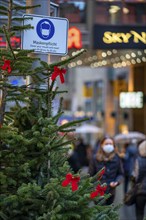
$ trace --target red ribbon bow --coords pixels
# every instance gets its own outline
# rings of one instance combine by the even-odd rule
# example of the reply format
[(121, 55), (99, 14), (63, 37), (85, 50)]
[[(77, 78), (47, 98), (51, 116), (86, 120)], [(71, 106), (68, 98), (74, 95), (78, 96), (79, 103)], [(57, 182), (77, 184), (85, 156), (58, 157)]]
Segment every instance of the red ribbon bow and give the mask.
[(61, 83), (64, 83), (64, 78), (63, 74), (67, 73), (66, 72), (66, 70), (62, 68), (63, 69), (60, 69), (56, 66), (54, 66), (54, 72), (52, 74), (51, 79), (54, 81), (58, 75), (59, 76), (60, 76)]
[(93, 198), (99, 195), (102, 196), (104, 195), (107, 188), (107, 186), (102, 186), (99, 184), (98, 184), (95, 191), (90, 194), (90, 198)]
[(7, 70), (8, 74), (9, 73), (12, 71), (11, 66), (10, 67), (11, 61), (9, 60), (4, 60), (4, 62), (3, 66), (1, 66), (2, 71), (3, 70)]
[(62, 182), (62, 186), (65, 187), (69, 184), (73, 185), (72, 186), (72, 191), (76, 191), (78, 188), (78, 182), (80, 181), (80, 177), (75, 177), (70, 173), (69, 172), (66, 176), (66, 179)]

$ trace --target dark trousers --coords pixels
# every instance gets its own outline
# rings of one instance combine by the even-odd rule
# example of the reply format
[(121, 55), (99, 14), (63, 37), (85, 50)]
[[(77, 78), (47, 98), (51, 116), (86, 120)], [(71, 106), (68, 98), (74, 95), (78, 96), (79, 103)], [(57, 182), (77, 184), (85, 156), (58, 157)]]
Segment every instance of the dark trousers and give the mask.
[(144, 211), (146, 203), (146, 195), (137, 195), (136, 198), (136, 216), (137, 220), (143, 220), (144, 218)]

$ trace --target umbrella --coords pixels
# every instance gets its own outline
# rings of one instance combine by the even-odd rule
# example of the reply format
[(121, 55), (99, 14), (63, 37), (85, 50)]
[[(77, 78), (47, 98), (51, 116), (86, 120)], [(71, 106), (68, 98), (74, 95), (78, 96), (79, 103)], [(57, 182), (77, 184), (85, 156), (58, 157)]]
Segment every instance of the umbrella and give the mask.
[(140, 141), (146, 139), (146, 135), (145, 135), (142, 133), (136, 131), (132, 131), (127, 133), (123, 133), (117, 134), (114, 138), (115, 142), (118, 143), (129, 143), (133, 140), (136, 139), (134, 140)]
[(82, 125), (76, 128), (75, 134), (76, 133), (102, 133), (102, 129), (94, 125), (89, 124), (85, 124), (83, 125)]

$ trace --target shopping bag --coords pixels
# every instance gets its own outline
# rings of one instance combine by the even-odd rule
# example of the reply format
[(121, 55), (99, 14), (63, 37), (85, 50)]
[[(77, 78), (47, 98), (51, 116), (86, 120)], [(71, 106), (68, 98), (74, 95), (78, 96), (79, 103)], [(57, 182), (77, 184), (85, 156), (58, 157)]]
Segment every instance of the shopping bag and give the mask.
[(136, 200), (136, 196), (139, 185), (140, 184), (136, 184), (125, 194), (124, 199), (124, 204), (128, 206), (135, 204)]

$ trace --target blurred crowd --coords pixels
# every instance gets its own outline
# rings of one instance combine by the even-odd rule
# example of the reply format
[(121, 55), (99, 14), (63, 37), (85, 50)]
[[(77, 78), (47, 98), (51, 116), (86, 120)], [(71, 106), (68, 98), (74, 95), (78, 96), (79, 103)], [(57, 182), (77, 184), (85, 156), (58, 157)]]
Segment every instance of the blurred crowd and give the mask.
[(74, 145), (72, 150), (69, 155), (68, 161), (73, 171), (76, 173), (79, 171), (82, 173), (89, 173), (92, 177), (104, 167), (105, 171), (101, 180), (101, 183), (107, 183), (107, 189), (106, 193), (110, 193), (111, 195), (106, 201), (106, 205), (112, 204), (114, 200), (116, 191), (116, 187), (123, 182), (123, 190), (124, 196), (132, 186), (137, 183), (140, 183), (140, 187), (136, 194), (136, 203), (135, 201), (136, 219), (139, 220), (144, 220), (144, 211), (146, 204), (146, 139), (139, 142), (135, 139), (132, 139), (130, 143), (126, 143), (119, 147), (115, 143), (113, 138), (107, 136), (97, 141), (94, 147), (84, 142), (83, 138), (79, 137)]

